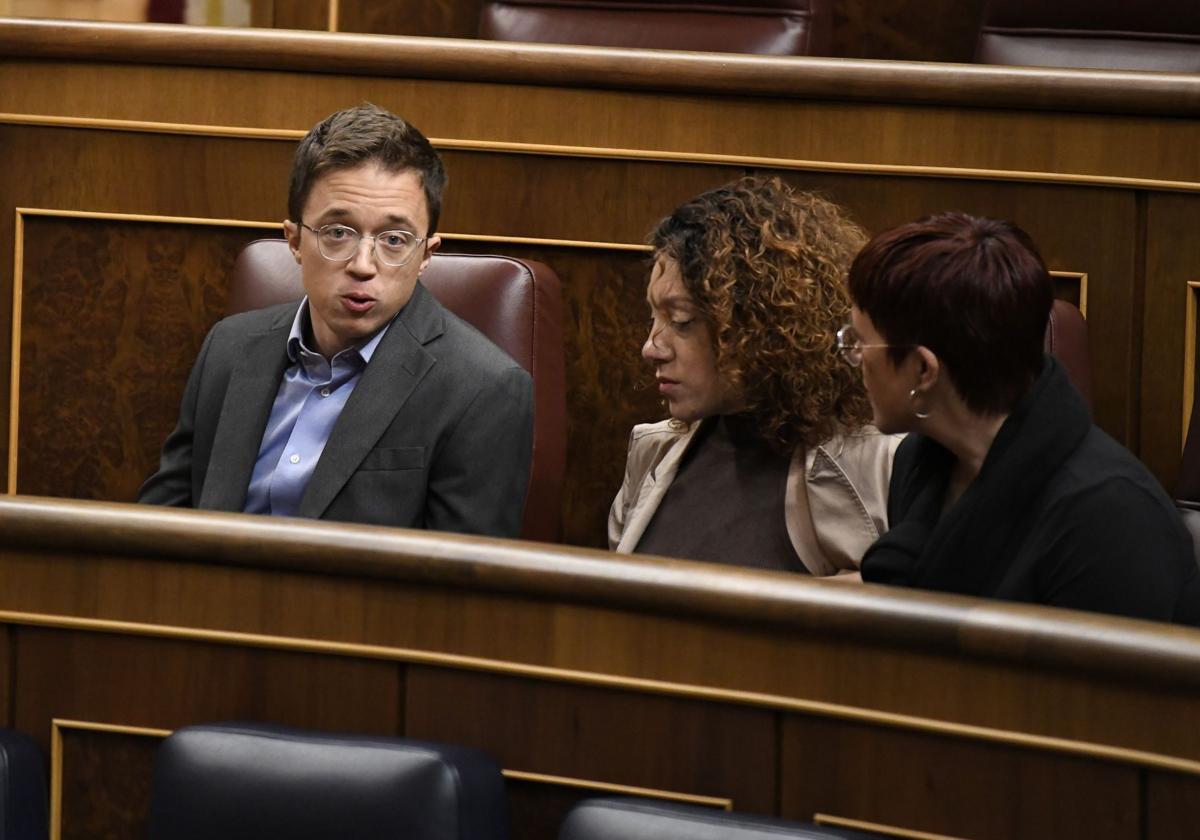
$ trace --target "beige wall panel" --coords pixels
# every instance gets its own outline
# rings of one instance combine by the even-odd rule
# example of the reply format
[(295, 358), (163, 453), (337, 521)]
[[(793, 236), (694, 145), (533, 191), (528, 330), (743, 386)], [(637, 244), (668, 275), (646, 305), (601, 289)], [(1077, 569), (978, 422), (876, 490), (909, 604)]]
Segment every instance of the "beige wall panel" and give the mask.
[(1142, 457), (1168, 488), (1173, 488), (1178, 476), (1184, 406), (1183, 399), (1185, 362), (1189, 355), (1197, 358), (1197, 347), (1186, 345), (1185, 323), (1191, 292), (1186, 284), (1200, 281), (1200, 204), (1190, 196), (1153, 195), (1147, 200), (1146, 280), (1141, 399), (1141, 427)]
[(838, 724), (797, 716), (784, 718), (781, 766), (784, 816), (808, 820), (818, 813), (906, 829), (980, 840), (1025, 840), (1036, 836), (1061, 840), (1134, 840), (1139, 837), (1139, 772), (1134, 768), (912, 734), (889, 732), (866, 726)]
[(45, 61), (32, 73), (27, 62), (0, 63), (0, 112), (47, 114), (304, 130), (332, 111), (366, 99), (404, 114), (430, 137), (508, 141), (900, 165), (933, 165), (1200, 181), (1200, 144), (1194, 143), (1199, 120), (914, 106), (558, 88), (529, 85), (398, 79), (207, 68), (88, 65)]

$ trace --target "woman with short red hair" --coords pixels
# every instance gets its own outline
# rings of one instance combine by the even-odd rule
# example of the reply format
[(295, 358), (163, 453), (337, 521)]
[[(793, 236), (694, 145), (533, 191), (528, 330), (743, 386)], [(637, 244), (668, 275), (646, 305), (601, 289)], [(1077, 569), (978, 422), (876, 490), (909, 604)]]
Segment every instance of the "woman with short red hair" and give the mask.
[(1057, 361), (1043, 352), (1043, 337), (1052, 303), (1052, 286), (1046, 267), (1028, 235), (1010, 223), (949, 212), (882, 233), (867, 244), (850, 267), (851, 323), (838, 336), (844, 357), (861, 370), (879, 430), (911, 433), (897, 450), (889, 495), (889, 530), (863, 556), (863, 580), (1163, 620), (1200, 624), (1200, 578), (1190, 538), (1169, 498), (1139, 461), (1091, 422), (1089, 410)]

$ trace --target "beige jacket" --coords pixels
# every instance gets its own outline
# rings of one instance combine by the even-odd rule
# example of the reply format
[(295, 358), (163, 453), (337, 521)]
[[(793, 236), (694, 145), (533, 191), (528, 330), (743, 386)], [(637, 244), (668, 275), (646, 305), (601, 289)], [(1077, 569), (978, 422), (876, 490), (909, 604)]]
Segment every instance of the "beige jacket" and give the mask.
[[(903, 436), (883, 435), (869, 426), (860, 432), (833, 438), (807, 451), (802, 446), (796, 450), (789, 469), (785, 498), (786, 527), (798, 556), (813, 575), (822, 576), (857, 572), (864, 551), (887, 529), (886, 502), (894, 451)], [(669, 421), (635, 426), (632, 432), (623, 484), (611, 507), (608, 522), (609, 547), (620, 552), (633, 552), (675, 477), (681, 459), (700, 423), (677, 429)]]

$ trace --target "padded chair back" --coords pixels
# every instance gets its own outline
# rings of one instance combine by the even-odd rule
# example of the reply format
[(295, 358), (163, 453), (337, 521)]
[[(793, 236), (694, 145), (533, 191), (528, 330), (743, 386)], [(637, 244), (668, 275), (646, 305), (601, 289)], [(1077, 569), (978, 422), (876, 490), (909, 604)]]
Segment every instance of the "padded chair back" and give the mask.
[[(556, 541), (561, 537), (561, 498), (566, 456), (566, 420), (561, 291), (557, 275), (544, 264), (499, 256), (435, 253), (420, 281), (449, 310), (478, 329), (531, 374), (534, 388), (534, 435), (530, 473), (521, 536), (531, 540)], [(284, 239), (264, 239), (251, 242), (239, 255), (233, 268), (227, 313), (232, 314), (299, 299), (304, 295), (300, 271)]]
[(386, 737), (324, 734), (255, 724), (217, 724), (180, 728), (160, 746), (155, 763), (148, 832), (149, 840), (186, 840), (286, 838), (296, 840), (502, 840), (507, 837), (507, 810), (500, 768), (486, 755), (466, 748)]
[(34, 741), (22, 733), (11, 730), (0, 730), (0, 840), (46, 840), (49, 832), (47, 794), (47, 779), (44, 760), (41, 750)]
[(1200, 4), (1194, 0), (1156, 0), (1150, 3), (1125, 0), (990, 0), (985, 12), (976, 50), (977, 61), (987, 64), (1181, 72), (1200, 72)]
[(1091, 397), (1090, 357), (1088, 347), (1087, 325), (1079, 309), (1069, 302), (1056, 299), (1051, 310), (1045, 335), (1044, 348), (1061, 362), (1070, 380), (1090, 407)]
[(571, 810), (559, 831), (558, 840), (789, 840), (867, 840), (881, 835), (716, 810), (704, 807), (629, 798), (602, 798), (583, 801)]
[(771, 55), (828, 55), (832, 39), (832, 0), (722, 0), (713, 3), (702, 0), (654, 0), (638, 2), (613, 2), (589, 0), (506, 0), (486, 3), (481, 14), (480, 35), (484, 39), (652, 49), (690, 50)]

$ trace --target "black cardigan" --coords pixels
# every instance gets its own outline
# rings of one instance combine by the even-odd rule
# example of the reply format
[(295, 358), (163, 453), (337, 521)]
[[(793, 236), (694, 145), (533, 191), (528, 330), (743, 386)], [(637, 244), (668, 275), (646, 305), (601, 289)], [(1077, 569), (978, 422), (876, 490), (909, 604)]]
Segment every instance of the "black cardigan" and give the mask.
[(1200, 625), (1200, 576), (1191, 539), (1163, 488), (1133, 455), (1090, 422), (1089, 411), (1056, 360), (1047, 355), (1044, 370), (1001, 427), (980, 472), (958, 501), (943, 513), (942, 504), (954, 456), (931, 438), (912, 434), (897, 449), (889, 493), (889, 530), (865, 555), (862, 566), (863, 580), (1018, 601), (1031, 602), (1157, 620)]

